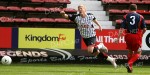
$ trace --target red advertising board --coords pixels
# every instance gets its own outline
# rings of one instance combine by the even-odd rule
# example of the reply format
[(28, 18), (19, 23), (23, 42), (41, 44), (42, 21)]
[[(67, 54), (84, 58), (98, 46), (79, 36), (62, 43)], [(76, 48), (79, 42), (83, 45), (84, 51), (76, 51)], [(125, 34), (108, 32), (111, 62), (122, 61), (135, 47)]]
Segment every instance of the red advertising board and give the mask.
[(10, 28), (0, 27), (0, 48), (11, 48), (11, 42), (12, 36), (11, 38), (12, 34), (12, 28)]
[[(104, 30), (101, 32), (100, 33), (97, 29), (96, 32), (96, 42), (98, 43), (102, 43), (106, 46), (108, 46), (106, 47), (110, 50), (126, 50), (126, 44), (124, 38), (124, 36), (121, 36), (120, 40), (119, 38), (119, 43), (118, 44), (114, 43), (113, 44), (114, 40), (118, 37), (118, 30), (114, 29), (116, 30)], [(84, 42), (83, 43), (83, 38), (81, 44), (82, 45), (82, 49), (86, 50), (87, 47), (86, 46)]]

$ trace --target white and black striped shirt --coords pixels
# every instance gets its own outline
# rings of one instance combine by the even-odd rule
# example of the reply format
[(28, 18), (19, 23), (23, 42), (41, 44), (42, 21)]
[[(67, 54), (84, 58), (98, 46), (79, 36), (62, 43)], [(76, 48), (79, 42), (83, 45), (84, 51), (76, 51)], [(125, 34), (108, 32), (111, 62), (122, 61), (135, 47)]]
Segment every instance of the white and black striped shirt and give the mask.
[(70, 20), (75, 21), (73, 22), (77, 23), (78, 27), (79, 30), (81, 35), (83, 38), (87, 38), (94, 37), (96, 34), (95, 29), (93, 24), (93, 20), (95, 20), (96, 19), (93, 14), (89, 13), (86, 14), (88, 15), (84, 18), (81, 17), (80, 14), (74, 14), (76, 15), (72, 14), (74, 15), (68, 15)]

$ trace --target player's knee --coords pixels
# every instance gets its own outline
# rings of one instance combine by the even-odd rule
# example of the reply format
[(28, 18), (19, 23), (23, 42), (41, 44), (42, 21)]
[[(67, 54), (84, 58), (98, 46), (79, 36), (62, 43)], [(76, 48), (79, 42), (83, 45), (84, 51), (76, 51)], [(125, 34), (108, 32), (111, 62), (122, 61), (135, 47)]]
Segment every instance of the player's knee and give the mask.
[(92, 53), (92, 49), (88, 48), (88, 53)]
[(93, 53), (93, 51), (92, 50), (88, 50), (88, 53)]
[(91, 53), (95, 56), (97, 56), (100, 52), (98, 49), (97, 52)]
[(97, 56), (100, 52), (97, 47), (94, 47), (92, 54), (95, 56)]
[(92, 53), (94, 48), (91, 44), (90, 46), (87, 47), (88, 51), (88, 53)]
[(88, 53), (95, 54), (93, 55), (100, 53), (98, 49), (99, 48), (93, 47), (95, 48), (88, 47)]
[(93, 52), (94, 53), (98, 51), (99, 49), (96, 47), (94, 47)]

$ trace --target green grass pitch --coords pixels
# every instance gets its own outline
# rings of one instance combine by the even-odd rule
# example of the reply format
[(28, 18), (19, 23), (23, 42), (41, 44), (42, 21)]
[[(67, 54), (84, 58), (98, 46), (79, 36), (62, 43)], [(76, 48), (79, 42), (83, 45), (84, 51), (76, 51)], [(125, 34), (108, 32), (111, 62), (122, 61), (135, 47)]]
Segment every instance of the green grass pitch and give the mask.
[(128, 73), (126, 72), (126, 68), (124, 66), (120, 65), (119, 66), (117, 69), (114, 69), (112, 65), (106, 65), (90, 64), (12, 64), (7, 66), (5, 65), (0, 64), (0, 75), (150, 75), (150, 66), (134, 66), (134, 70), (133, 73)]

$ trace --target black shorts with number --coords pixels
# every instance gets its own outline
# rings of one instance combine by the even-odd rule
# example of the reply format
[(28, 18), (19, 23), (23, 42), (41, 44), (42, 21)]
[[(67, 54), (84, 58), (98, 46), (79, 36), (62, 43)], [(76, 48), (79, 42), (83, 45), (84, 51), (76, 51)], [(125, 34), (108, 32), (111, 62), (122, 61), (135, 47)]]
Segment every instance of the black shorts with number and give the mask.
[(96, 36), (88, 38), (83, 38), (84, 43), (85, 41), (86, 46), (92, 45), (95, 44), (96, 40)]

